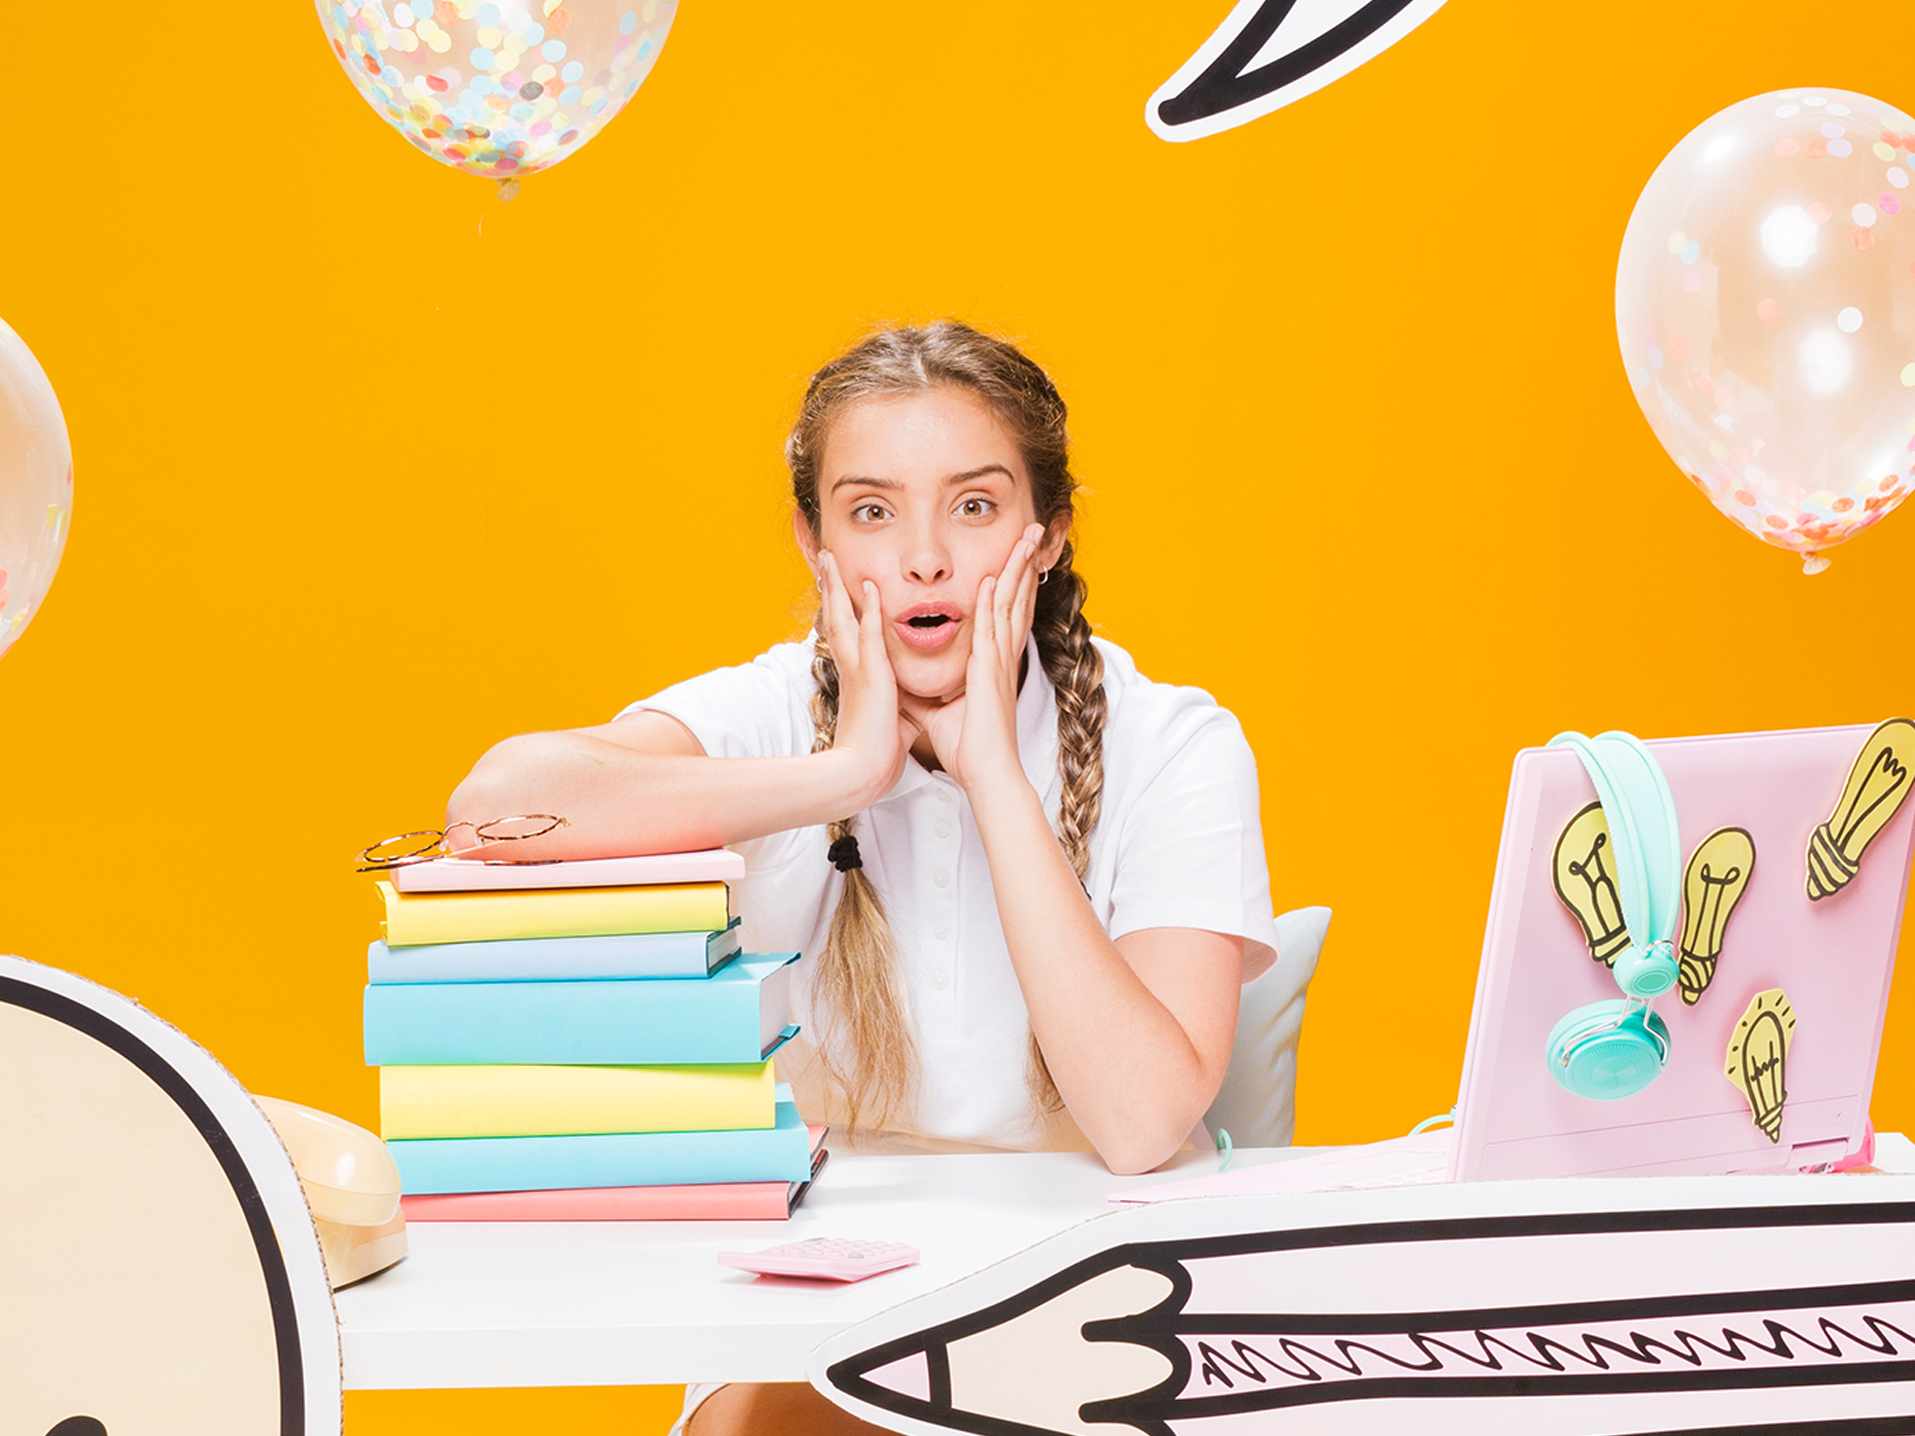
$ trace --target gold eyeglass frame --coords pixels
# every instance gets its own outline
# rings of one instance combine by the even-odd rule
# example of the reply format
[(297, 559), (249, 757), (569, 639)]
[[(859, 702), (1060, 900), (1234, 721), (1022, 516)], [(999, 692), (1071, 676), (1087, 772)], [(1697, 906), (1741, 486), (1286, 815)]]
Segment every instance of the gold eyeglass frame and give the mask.
[[(559, 815), (541, 813), (516, 815), (494, 819), (482, 824), (464, 820), (450, 824), (446, 830), (418, 830), (382, 839), (361, 850), (357, 872), (383, 872), (452, 855), (448, 842), (450, 832), (460, 827), (472, 827), (480, 849), (487, 844), (503, 843), (542, 836), (569, 825), (569, 820)], [(411, 839), (432, 839), (424, 846), (386, 859), (371, 856), (376, 850)], [(488, 831), (508, 823), (543, 822), (544, 826), (530, 832), (506, 834), (493, 833)], [(485, 863), (504, 860), (479, 859)]]

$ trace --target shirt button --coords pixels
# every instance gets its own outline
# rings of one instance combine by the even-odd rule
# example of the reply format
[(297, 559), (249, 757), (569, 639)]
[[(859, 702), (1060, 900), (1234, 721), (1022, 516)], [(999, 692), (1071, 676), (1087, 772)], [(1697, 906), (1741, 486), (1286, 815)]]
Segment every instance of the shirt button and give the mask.
[(941, 888), (948, 886), (949, 882), (949, 876), (946, 870), (940, 868), (934, 871), (933, 877), (934, 883)]
[(934, 932), (935, 938), (940, 941), (948, 940), (951, 933), (950, 925), (946, 922), (940, 921), (935, 925)]
[(935, 788), (936, 793), (939, 800), (948, 803), (953, 801), (953, 796), (949, 787), (944, 784), (938, 784)]
[(950, 836), (952, 830), (948, 821), (941, 819), (936, 821), (934, 828), (935, 835), (940, 838), (945, 838)]
[(948, 976), (942, 972), (937, 972), (932, 979), (932, 984), (935, 989), (941, 991), (945, 990), (948, 986)]

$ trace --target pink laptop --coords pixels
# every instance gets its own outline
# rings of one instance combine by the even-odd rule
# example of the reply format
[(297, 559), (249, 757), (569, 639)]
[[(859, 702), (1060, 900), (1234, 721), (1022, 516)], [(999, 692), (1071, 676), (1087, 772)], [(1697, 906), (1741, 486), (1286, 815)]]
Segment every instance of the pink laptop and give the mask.
[[(1870, 842), (1853, 877), (1816, 901), (1807, 893), (1810, 839), (1843, 802), (1852, 764), (1876, 727), (1864, 726), (1649, 741), (1675, 799), (1685, 860), (1716, 829), (1741, 828), (1756, 854), (1725, 923), (1713, 978), (1692, 1007), (1674, 990), (1655, 1000), (1673, 1049), (1664, 1071), (1644, 1091), (1615, 1101), (1594, 1101), (1563, 1090), (1546, 1068), (1545, 1047), (1553, 1025), (1573, 1007), (1621, 996), (1609, 969), (1590, 955), (1595, 941), (1557, 893), (1566, 862), (1589, 857), (1582, 831), (1557, 854), (1567, 825), (1596, 798), (1584, 769), (1568, 749), (1524, 749), (1515, 760), (1447, 1170), (1450, 1180), (1800, 1170), (1832, 1163), (1858, 1149), (1862, 1141), (1915, 843), (1915, 801), (1904, 802)], [(1765, 1071), (1775, 1139), (1754, 1118), (1750, 1101), (1724, 1071), (1731, 1047), (1755, 997), (1780, 989), (1794, 1022), (1779, 1071)], [(1714, 888), (1685, 884), (1685, 932), (1691, 895), (1723, 896), (1729, 864), (1717, 864)], [(1892, 771), (1876, 782), (1894, 803)], [(1567, 877), (1586, 903), (1589, 883)], [(1603, 898), (1593, 921), (1601, 937)]]

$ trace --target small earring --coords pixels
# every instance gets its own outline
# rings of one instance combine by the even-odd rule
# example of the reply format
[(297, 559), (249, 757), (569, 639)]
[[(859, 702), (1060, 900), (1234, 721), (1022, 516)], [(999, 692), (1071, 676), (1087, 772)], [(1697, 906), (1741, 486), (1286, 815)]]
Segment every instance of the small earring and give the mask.
[(1040, 571), (1039, 582), (1039, 586), (1043, 586), (1048, 580), (1050, 569), (1047, 568)]
[(824, 592), (825, 585), (824, 576), (820, 574), (815, 577), (815, 587), (817, 592), (822, 596)]

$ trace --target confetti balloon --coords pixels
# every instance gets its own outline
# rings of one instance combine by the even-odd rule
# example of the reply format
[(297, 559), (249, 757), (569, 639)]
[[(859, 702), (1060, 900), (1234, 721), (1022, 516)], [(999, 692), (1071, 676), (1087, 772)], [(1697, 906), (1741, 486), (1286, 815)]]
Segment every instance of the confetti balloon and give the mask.
[(68, 531), (72, 501), (72, 469), (69, 442), (61, 410), (48, 379), (29, 349), (5, 323), (0, 321), (0, 655), (5, 653), (37, 612), (59, 564)]
[(1752, 98), (1724, 110), (1691, 132), (1658, 167), (1636, 204), (1622, 244), (1615, 295), (1619, 339), (1634, 394), (1668, 454), (1725, 515), (1764, 541), (1803, 556), (1805, 573), (1828, 567), (1823, 552), (1881, 521), (1908, 495), (1915, 469), (1915, 260), (1914, 119), (1875, 99), (1836, 90), (1791, 90)]
[(676, 0), (315, 0), (333, 50), (366, 101), (413, 145), (446, 165), (506, 182), (551, 166), (574, 152), (615, 116), (648, 76), (672, 23)]

